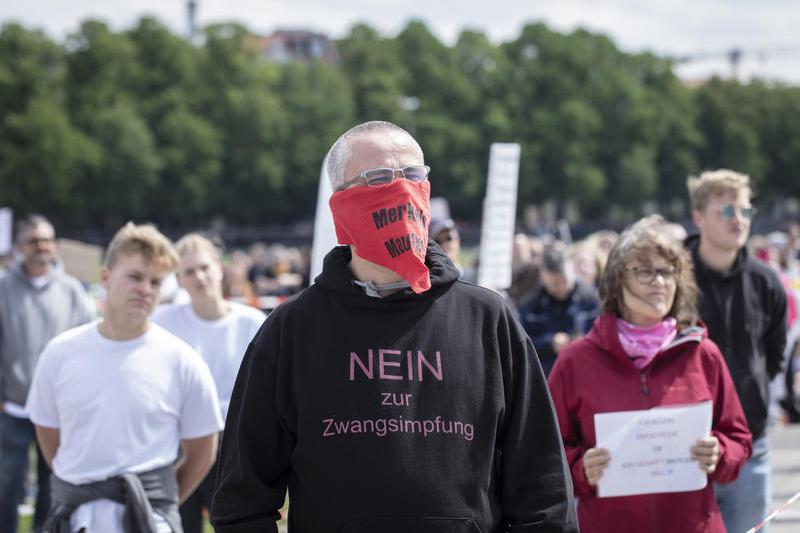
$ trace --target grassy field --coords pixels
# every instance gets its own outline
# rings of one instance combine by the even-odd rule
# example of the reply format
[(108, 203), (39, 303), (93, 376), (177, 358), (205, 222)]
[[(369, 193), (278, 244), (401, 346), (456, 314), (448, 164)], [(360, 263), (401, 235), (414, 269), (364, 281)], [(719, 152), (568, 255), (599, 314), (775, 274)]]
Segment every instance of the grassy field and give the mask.
[[(18, 533), (30, 533), (32, 530), (31, 526), (32, 518), (31, 516), (23, 516), (20, 521), (20, 524), (18, 529)], [(214, 533), (212, 526), (206, 521), (204, 525), (204, 533)]]
[[(31, 533), (32, 529), (32, 516), (22, 516), (20, 519), (20, 523), (18, 529), (18, 533)], [(204, 527), (204, 533), (215, 533), (209, 522), (205, 520)], [(285, 532), (287, 527), (286, 520), (282, 519), (279, 523), (279, 532)], [(286, 516), (286, 506), (282, 511), (283, 516)]]

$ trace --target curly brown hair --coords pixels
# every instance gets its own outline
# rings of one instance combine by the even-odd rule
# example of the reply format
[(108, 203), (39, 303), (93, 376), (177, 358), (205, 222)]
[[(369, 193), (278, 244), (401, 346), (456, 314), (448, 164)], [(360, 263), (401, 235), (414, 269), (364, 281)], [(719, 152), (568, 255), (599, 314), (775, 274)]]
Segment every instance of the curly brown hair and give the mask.
[(676, 269), (676, 289), (674, 301), (668, 315), (676, 319), (680, 329), (695, 325), (698, 320), (697, 302), (698, 290), (694, 276), (691, 257), (680, 241), (671, 236), (669, 232), (663, 230), (666, 223), (660, 215), (651, 215), (638, 221), (625, 230), (618, 238), (610, 252), (607, 264), (599, 284), (599, 289), (603, 310), (611, 313), (618, 317), (622, 317), (622, 290), (628, 261), (635, 258), (644, 261), (656, 254), (662, 257)]

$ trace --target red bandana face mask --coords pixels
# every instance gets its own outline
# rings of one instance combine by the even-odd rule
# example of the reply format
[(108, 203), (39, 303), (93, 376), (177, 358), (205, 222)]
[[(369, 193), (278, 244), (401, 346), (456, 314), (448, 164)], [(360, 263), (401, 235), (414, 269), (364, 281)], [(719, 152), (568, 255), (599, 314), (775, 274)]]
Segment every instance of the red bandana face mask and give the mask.
[(393, 271), (406, 280), (415, 293), (424, 292), (431, 287), (428, 268), (424, 265), (428, 239), (428, 227), (430, 215), (430, 184), (427, 180), (417, 184), (407, 179), (396, 179), (387, 185), (380, 187), (361, 186), (349, 188), (333, 194), (329, 201), (339, 244), (351, 244), (359, 257)]

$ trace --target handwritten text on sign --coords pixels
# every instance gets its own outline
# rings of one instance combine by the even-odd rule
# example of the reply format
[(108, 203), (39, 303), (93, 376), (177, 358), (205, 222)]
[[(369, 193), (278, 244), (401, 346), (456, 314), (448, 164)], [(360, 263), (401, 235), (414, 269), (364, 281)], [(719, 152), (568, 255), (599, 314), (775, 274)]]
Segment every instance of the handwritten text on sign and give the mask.
[(700, 439), (710, 434), (712, 415), (711, 401), (701, 403), (642, 410), (595, 414), (596, 446), (608, 449), (611, 460), (598, 485), (598, 496), (603, 497), (620, 496), (640, 494), (689, 491), (703, 489), (707, 483), (707, 476), (691, 458), (690, 448)]

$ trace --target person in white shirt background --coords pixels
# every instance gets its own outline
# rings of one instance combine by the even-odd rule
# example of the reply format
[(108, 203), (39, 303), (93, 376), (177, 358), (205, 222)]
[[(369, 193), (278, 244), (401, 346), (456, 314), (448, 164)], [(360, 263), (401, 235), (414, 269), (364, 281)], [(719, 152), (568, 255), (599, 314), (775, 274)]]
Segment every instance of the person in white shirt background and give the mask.
[[(222, 424), (216, 390), (206, 363), (185, 343), (148, 319), (157, 304), (162, 279), (177, 266), (178, 257), (171, 243), (152, 226), (128, 224), (119, 231), (110, 244), (101, 277), (107, 296), (104, 318), (58, 335), (45, 349), (37, 366), (26, 406), (32, 420), (42, 452), (52, 467), (52, 504), (44, 531), (84, 531), (88, 533), (159, 532), (182, 532), (177, 503), (186, 499), (209, 471), (215, 457), (218, 433)], [(179, 448), (183, 455), (178, 463)]]
[[(222, 418), (225, 419), (234, 383), (243, 357), (248, 345), (259, 329), (266, 317), (264, 313), (252, 307), (224, 300), (222, 287), (223, 269), (220, 250), (206, 237), (192, 232), (175, 243), (180, 259), (177, 275), (179, 285), (189, 294), (190, 302), (161, 306), (155, 312), (152, 320), (186, 342), (199, 353), (208, 365), (216, 385)], [(210, 508), (214, 485), (213, 468), (197, 489), (179, 509), (185, 533), (202, 533), (202, 507)]]

